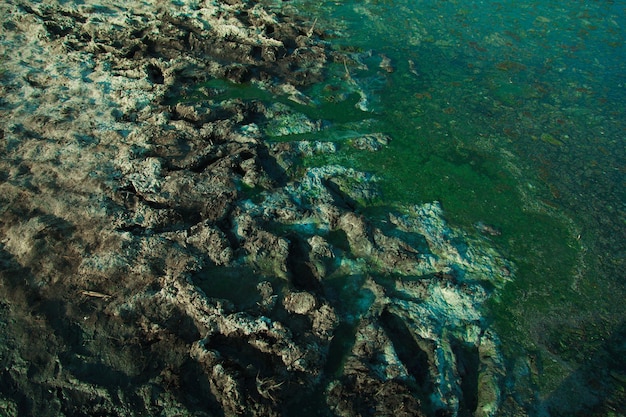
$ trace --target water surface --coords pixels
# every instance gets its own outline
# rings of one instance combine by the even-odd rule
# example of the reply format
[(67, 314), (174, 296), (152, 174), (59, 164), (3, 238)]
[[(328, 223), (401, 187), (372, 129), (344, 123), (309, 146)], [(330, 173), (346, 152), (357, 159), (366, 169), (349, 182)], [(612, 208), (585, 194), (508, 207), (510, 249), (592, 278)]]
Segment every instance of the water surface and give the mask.
[[(382, 178), (383, 198), (364, 209), (383, 214), (389, 207), (440, 200), (451, 222), (470, 231), (478, 221), (493, 225), (502, 234), (490, 238), (495, 246), (507, 253), (519, 268), (517, 277), (490, 305), (488, 313), (499, 332), (509, 363), (511, 389), (527, 412), (535, 415), (586, 413), (608, 416), (624, 398), (624, 351), (626, 239), (626, 114), (626, 49), (625, 45), (626, 5), (623, 1), (559, 2), (381, 0), (334, 2), (295, 2), (323, 25), (335, 31), (334, 48), (359, 52), (365, 66), (336, 64), (336, 82), (347, 74), (369, 94), (369, 113), (361, 119), (373, 118), (372, 127), (394, 138), (389, 148), (375, 155), (347, 150), (332, 159), (374, 173)], [(328, 160), (310, 160), (311, 165)]]

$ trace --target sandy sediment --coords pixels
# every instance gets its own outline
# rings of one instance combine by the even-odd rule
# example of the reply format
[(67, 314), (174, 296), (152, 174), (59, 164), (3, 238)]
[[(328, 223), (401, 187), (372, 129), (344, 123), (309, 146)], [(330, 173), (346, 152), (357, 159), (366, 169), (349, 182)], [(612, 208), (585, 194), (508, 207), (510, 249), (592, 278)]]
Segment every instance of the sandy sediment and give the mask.
[[(0, 4), (1, 37), (0, 44), (0, 359), (0, 414), (52, 416), (89, 415), (256, 415), (289, 415), (295, 410), (313, 415), (494, 415), (498, 407), (502, 368), (497, 338), (479, 313), (482, 303), (511, 275), (512, 267), (479, 238), (449, 228), (437, 203), (411, 207), (380, 222), (357, 213), (356, 207), (377, 197), (376, 177), (341, 166), (293, 169), (301, 156), (336, 151), (336, 144), (316, 142), (267, 143), (264, 136), (271, 128), (274, 135), (322, 128), (322, 124), (254, 99), (223, 98), (216, 89), (207, 87), (199, 100), (180, 100), (204, 81), (218, 79), (251, 84), (299, 104), (311, 102), (297, 88), (323, 80), (325, 64), (337, 57), (328, 47), (319, 24), (252, 2), (236, 0), (225, 2), (29, 2), (17, 0)], [(367, 132), (351, 141), (355, 148), (376, 151), (390, 141), (385, 135)]]

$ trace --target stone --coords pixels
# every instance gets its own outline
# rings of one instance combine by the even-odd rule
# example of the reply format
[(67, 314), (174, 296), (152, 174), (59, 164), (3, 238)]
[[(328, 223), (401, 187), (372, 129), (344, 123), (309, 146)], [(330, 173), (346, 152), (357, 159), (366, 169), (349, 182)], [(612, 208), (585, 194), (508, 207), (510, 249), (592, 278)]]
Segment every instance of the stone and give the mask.
[(311, 294), (307, 292), (293, 292), (288, 294), (285, 298), (283, 302), (286, 310), (293, 313), (297, 314), (304, 315), (310, 312), (317, 307), (317, 303), (315, 297)]
[(362, 150), (366, 150), (372, 152), (378, 151), (389, 144), (391, 140), (390, 136), (380, 133), (373, 133), (369, 134), (360, 136), (350, 139), (349, 142), (354, 148)]

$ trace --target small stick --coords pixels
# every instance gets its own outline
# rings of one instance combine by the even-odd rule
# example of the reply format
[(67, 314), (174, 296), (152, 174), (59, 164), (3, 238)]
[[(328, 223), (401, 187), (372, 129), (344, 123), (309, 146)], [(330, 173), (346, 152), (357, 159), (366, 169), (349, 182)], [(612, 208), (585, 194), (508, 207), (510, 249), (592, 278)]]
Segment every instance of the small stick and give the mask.
[(347, 65), (345, 58), (344, 58), (343, 62), (346, 74), (346, 79), (350, 81), (352, 81), (352, 78), (348, 68)]
[(343, 62), (345, 70), (346, 76), (345, 74), (346, 80), (349, 84), (350, 84), (358, 87), (357, 83), (354, 80), (351, 75), (347, 66), (347, 61), (346, 63), (345, 57), (343, 61)]
[(314, 29), (317, 22), (318, 18), (316, 17), (311, 27), (307, 33), (307, 37), (309, 37), (310, 38), (313, 34)]
[(106, 294), (94, 291), (86, 290), (84, 290), (80, 293), (86, 296), (97, 298), (107, 299), (111, 298), (111, 295)]

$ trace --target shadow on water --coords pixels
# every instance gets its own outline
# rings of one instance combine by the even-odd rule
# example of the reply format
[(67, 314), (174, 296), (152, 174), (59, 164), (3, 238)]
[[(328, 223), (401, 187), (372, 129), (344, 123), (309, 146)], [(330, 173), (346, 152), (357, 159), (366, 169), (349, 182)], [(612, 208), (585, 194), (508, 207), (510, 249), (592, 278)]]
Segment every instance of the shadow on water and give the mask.
[(551, 393), (539, 404), (537, 415), (544, 417), (573, 417), (612, 416), (623, 415), (626, 398), (626, 322), (622, 322), (612, 335), (588, 360), (572, 373)]
[(413, 335), (403, 320), (385, 309), (381, 315), (380, 320), (386, 333), (389, 337), (399, 358), (406, 367), (410, 375), (414, 378), (415, 384), (413, 388), (415, 394), (422, 404), (427, 412), (431, 411), (433, 406), (429, 397), (429, 393), (433, 392), (433, 385), (429, 371), (429, 359), (428, 355), (418, 344), (415, 340)]
[(453, 340), (452, 345), (453, 352), (456, 358), (457, 368), (459, 375), (462, 395), (460, 399), (459, 410), (459, 416), (473, 416), (478, 406), (478, 398), (479, 376), (480, 361), (478, 349), (477, 347), (459, 340)]

